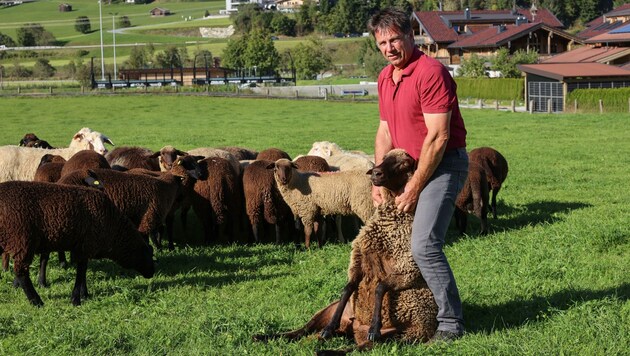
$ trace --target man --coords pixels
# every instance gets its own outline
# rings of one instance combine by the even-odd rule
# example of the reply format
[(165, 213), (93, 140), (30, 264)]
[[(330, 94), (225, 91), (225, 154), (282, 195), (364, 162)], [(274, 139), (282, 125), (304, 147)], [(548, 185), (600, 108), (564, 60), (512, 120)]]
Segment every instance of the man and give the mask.
[[(465, 148), (466, 130), (459, 110), (456, 92), (456, 84), (444, 66), (418, 49), (414, 44), (413, 31), (409, 15), (397, 9), (385, 9), (373, 16), (367, 25), (379, 49), (389, 63), (379, 75), (378, 84), (380, 121), (375, 140), (375, 163), (379, 164), (386, 152), (394, 148), (403, 148), (419, 162), (415, 173), (396, 200), (398, 210), (415, 214), (412, 230), (412, 251), (414, 259), (433, 294), (438, 308), (438, 329), (431, 341), (451, 341), (462, 336), (464, 331), (461, 301), (451, 268), (442, 250), (445, 240), (446, 232), (453, 214), (455, 200), (465, 181), (468, 169), (468, 159)], [(379, 187), (373, 187), (372, 194), (375, 204), (380, 204), (382, 200)]]

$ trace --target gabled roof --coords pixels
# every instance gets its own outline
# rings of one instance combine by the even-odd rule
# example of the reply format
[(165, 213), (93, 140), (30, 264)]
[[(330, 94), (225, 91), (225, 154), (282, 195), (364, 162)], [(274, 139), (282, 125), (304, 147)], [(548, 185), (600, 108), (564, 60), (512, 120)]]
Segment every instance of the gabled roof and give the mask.
[(620, 21), (610, 22), (606, 21), (606, 17), (619, 16), (630, 16), (630, 3), (628, 3), (618, 7), (607, 13), (587, 23), (585, 29), (577, 33), (576, 36), (583, 39), (589, 39), (595, 36), (606, 33), (619, 27), (624, 25), (624, 23)]
[(630, 42), (630, 22), (626, 22), (625, 24), (605, 33), (592, 37), (585, 41), (587, 43), (623, 43)]
[(597, 77), (626, 77), (630, 78), (630, 71), (619, 67), (598, 63), (574, 63), (572, 64), (525, 64), (517, 65), (518, 69), (524, 72), (533, 74), (562, 81), (566, 78), (571, 78), (582, 77), (586, 78)]
[[(566, 38), (573, 40), (577, 40), (575, 37), (559, 29), (548, 26), (542, 23), (526, 23), (528, 24), (499, 26), (490, 28), (468, 36), (448, 46), (448, 48), (481, 48), (486, 47), (495, 48), (508, 43), (509, 42), (527, 35), (541, 28)], [(501, 31), (498, 29), (504, 29)]]
[(464, 25), (471, 25), (473, 32), (479, 31), (479, 27), (474, 25), (510, 24), (515, 23), (517, 18), (523, 16), (531, 23), (543, 23), (551, 27), (563, 28), (563, 25), (549, 10), (541, 8), (536, 12), (536, 16), (532, 17), (530, 10), (520, 9), (514, 10), (470, 10), (470, 18), (466, 18), (465, 11), (419, 11), (414, 14), (421, 26), (432, 40), (439, 43), (447, 43), (454, 42), (462, 38), (452, 27), (455, 24)]
[(604, 63), (630, 54), (630, 47), (598, 47), (584, 46), (579, 48), (556, 55), (543, 61), (544, 64), (561, 63), (584, 63), (593, 62)]

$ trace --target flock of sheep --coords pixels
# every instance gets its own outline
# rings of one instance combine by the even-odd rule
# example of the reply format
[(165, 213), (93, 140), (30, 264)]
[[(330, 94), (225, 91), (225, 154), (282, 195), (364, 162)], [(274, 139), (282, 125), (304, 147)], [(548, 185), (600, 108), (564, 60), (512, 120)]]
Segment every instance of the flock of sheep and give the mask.
[[(309, 249), (312, 237), (322, 244), (326, 226), (335, 224), (338, 238), (344, 242), (340, 216), (352, 216), (361, 227), (352, 243), (348, 282), (340, 300), (317, 313), (305, 327), (288, 333), (254, 336), (257, 341), (280, 336), (294, 338), (317, 331), (323, 339), (339, 333), (354, 336), (359, 348), (368, 348), (371, 343), (384, 337), (399, 336), (406, 340), (427, 340), (435, 333), (437, 307), (411, 256), (409, 242), (412, 216), (397, 211), (393, 203), (393, 192), (378, 208), (372, 204), (371, 189), (373, 184), (394, 192), (399, 191), (416, 168), (415, 161), (401, 149), (390, 152), (379, 166), (374, 167), (373, 158), (363, 152), (347, 151), (330, 142), (316, 142), (308, 153), (293, 160), (286, 152), (273, 147), (259, 152), (240, 147), (198, 148), (185, 152), (168, 145), (156, 152), (140, 147), (118, 147), (109, 152), (104, 144), (114, 144), (107, 136), (86, 127), (75, 133), (68, 148), (54, 148), (33, 134), (26, 134), (18, 146), (0, 146), (0, 249), (3, 254), (3, 269), (8, 270), (9, 258), (13, 259), (16, 287), (21, 287), (32, 305), (44, 305), (29, 277), (29, 268), (36, 254), (40, 254), (39, 285), (46, 286), (46, 266), (50, 252), (58, 252), (63, 264), (68, 250), (77, 266), (77, 276), (70, 300), (77, 306), (88, 296), (86, 274), (88, 259), (108, 258), (149, 278), (156, 272), (152, 245), (160, 249), (166, 236), (170, 250), (174, 248), (173, 225), (177, 210), (185, 230), (188, 213), (191, 208), (203, 227), (204, 242), (288, 242), (303, 234), (304, 245)], [(470, 151), (470, 175), (456, 203), (456, 223), (461, 233), (465, 233), (467, 213), (473, 212), (481, 221), (481, 234), (487, 233), (487, 213), (489, 206), (496, 218), (496, 196), (507, 175), (507, 160), (496, 150), (486, 147)], [(490, 207), (489, 190), (494, 193)]]

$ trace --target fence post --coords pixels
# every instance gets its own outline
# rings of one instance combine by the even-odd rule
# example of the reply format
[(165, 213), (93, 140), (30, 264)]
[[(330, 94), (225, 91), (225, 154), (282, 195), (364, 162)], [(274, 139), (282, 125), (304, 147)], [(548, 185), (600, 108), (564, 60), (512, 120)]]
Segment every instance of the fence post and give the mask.
[(599, 99), (599, 106), (600, 114), (603, 113), (603, 100), (601, 99)]
[(269, 98), (270, 94), (270, 90), (268, 87), (266, 90), (267, 95), (266, 93), (267, 98)]
[(547, 99), (547, 113), (552, 113), (552, 99)]
[(53, 94), (53, 89), (51, 85), (49, 88), (49, 93), (52, 94)]
[(499, 100), (497, 99), (495, 103), (495, 106), (496, 110), (499, 110)]
[(515, 100), (512, 100), (511, 103), (511, 110), (512, 112), (516, 112)]
[(532, 114), (533, 112), (534, 100), (530, 100), (529, 105), (529, 113)]
[(17, 88), (17, 94), (20, 94), (21, 92), (21, 88), (19, 85)]
[(299, 97), (299, 92), (297, 89), (295, 92), (295, 99), (298, 99)]
[(574, 99), (574, 112), (577, 113), (578, 107), (578, 103), (577, 99)]
[(85, 88), (82, 84), (81, 89), (81, 94), (84, 94)]
[(482, 109), (483, 109), (483, 101), (484, 100), (480, 99), (478, 101), (479, 108)]

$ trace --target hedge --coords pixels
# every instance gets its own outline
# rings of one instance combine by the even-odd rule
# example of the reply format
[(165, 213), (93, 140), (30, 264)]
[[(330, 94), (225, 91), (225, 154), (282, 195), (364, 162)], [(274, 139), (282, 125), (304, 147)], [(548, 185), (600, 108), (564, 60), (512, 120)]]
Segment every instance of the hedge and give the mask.
[(524, 101), (524, 79), (520, 78), (468, 78), (456, 77), (455, 80), (457, 84), (457, 93), (460, 100), (468, 98), (495, 100), (511, 100)]
[(628, 112), (630, 109), (630, 87), (625, 88), (591, 89), (577, 89), (569, 93), (566, 98), (566, 105), (565, 112), (575, 112), (575, 104), (577, 101), (577, 112), (600, 112), (600, 100), (602, 100), (602, 105), (601, 110), (604, 112)]

